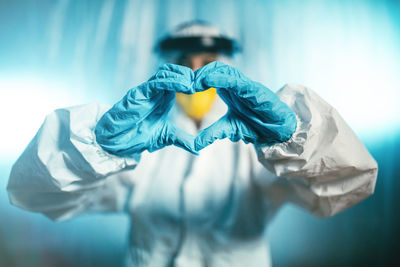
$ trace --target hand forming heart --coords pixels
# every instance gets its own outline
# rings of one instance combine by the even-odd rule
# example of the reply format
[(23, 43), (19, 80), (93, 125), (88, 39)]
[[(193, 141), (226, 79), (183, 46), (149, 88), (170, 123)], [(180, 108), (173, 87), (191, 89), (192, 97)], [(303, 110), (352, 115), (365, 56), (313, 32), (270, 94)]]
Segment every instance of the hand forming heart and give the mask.
[[(261, 84), (253, 82), (234, 68), (219, 62), (213, 62), (194, 72), (187, 67), (171, 64), (165, 64), (146, 82), (137, 87), (130, 90), (125, 97), (104, 114), (97, 124), (95, 130), (96, 140), (101, 147), (110, 153), (122, 156), (129, 156), (147, 150), (151, 152), (172, 144), (182, 148), (194, 154), (218, 139), (228, 138), (233, 141), (243, 140), (247, 142), (258, 143), (271, 143), (285, 141), (290, 138), (296, 127), (296, 119), (291, 110), (277, 98), (275, 94)], [(168, 114), (174, 102), (176, 92), (188, 94), (206, 90), (211, 87), (216, 87), (218, 93), (229, 108), (227, 114), (209, 127), (201, 131), (196, 138), (192, 135), (175, 126), (168, 118)]]
[(229, 138), (231, 141), (236, 142), (242, 140), (247, 143), (250, 142), (256, 144), (271, 144), (288, 141), (296, 129), (297, 123), (295, 115), (289, 107), (283, 102), (270, 90), (260, 83), (255, 82), (245, 76), (236, 68), (218, 62), (214, 62), (205, 66), (196, 73), (196, 87), (198, 91), (213, 87), (217, 88), (217, 93), (228, 106), (228, 112), (221, 118), (210, 126), (199, 133), (195, 140), (195, 148), (198, 151), (211, 144), (217, 139)]

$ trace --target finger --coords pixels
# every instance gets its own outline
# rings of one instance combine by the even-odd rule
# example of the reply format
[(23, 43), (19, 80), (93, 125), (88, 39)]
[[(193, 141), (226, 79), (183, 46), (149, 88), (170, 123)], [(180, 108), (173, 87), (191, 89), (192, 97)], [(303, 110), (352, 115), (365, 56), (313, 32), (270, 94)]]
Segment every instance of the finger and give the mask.
[(194, 72), (189, 68), (184, 66), (172, 64), (165, 64), (160, 67), (159, 67), (157, 71), (149, 80), (150, 81), (156, 79), (176, 78), (185, 79), (191, 83), (194, 79)]
[(172, 64), (163, 64), (158, 70), (147, 82), (148, 84), (152, 84), (152, 89), (157, 90), (164, 90), (176, 92), (180, 92), (188, 94), (192, 94), (195, 92), (193, 88), (194, 74), (190, 68), (183, 66)]
[(156, 91), (163, 90), (183, 93), (188, 94), (193, 94), (195, 91), (193, 87), (194, 74), (189, 68), (190, 72), (182, 73), (175, 72), (170, 70), (163, 69), (157, 71), (157, 73), (152, 76), (145, 84), (152, 85), (151, 89)]
[(159, 145), (157, 146), (160, 148), (170, 145), (174, 145), (183, 149), (193, 154), (198, 155), (198, 153), (195, 149), (194, 144), (194, 136), (188, 133), (177, 127), (169, 121), (168, 121), (159, 137), (161, 141)]
[(199, 151), (209, 145), (213, 143), (215, 140), (220, 139), (228, 138), (233, 141), (238, 141), (237, 134), (237, 130), (235, 125), (231, 123), (230, 119), (229, 119), (228, 115), (225, 115), (216, 122), (207, 128), (199, 132), (199, 133), (195, 139), (195, 147), (197, 151)]
[(209, 75), (211, 73), (217, 72), (219, 68), (226, 66), (225, 64), (218, 61), (215, 61), (210, 63), (195, 71), (194, 74), (195, 80), (194, 78), (194, 83), (193, 87), (195, 88), (197, 92), (203, 91), (209, 89), (209, 87), (205, 86), (203, 83), (203, 79)]
[(197, 150), (195, 149), (194, 140), (195, 140), (194, 136), (176, 127), (175, 126), (175, 131), (174, 136), (171, 137), (172, 141), (172, 144), (185, 150), (195, 155), (197, 155), (199, 154)]
[(253, 82), (245, 76), (237, 69), (231, 66), (220, 63), (217, 67), (208, 69), (201, 73), (195, 73), (195, 85), (196, 91), (204, 90), (204, 88), (208, 88), (212, 87), (224, 89), (229, 89), (230, 93), (234, 93), (238, 95), (242, 95), (254, 89), (250, 86)]
[(194, 77), (194, 74), (191, 68), (184, 66), (175, 64), (167, 63), (168, 64), (163, 64), (163, 65), (159, 67), (158, 71), (160, 71), (164, 70), (173, 72), (179, 74), (189, 77)]
[(121, 119), (121, 117), (126, 120), (139, 120), (144, 118), (153, 113), (161, 112), (162, 113), (171, 108), (174, 102), (175, 97), (175, 93), (167, 91), (160, 89), (154, 89), (158, 86), (156, 85), (143, 84), (136, 88), (131, 89), (123, 99), (114, 105), (113, 109), (120, 111), (122, 110), (126, 113), (120, 114), (117, 112), (116, 116)]
[(158, 80), (169, 79), (179, 79), (183, 80), (184, 79), (191, 82), (194, 78), (194, 74), (191, 69), (190, 72), (184, 72), (184, 73), (172, 71), (173, 70), (169, 70), (161, 69), (163, 70), (158, 70), (148, 81)]
[(252, 91), (252, 87), (250, 85), (251, 81), (240, 74), (236, 72), (232, 71), (231, 72), (225, 73), (221, 72), (211, 73), (206, 77), (202, 80), (203, 86), (207, 87), (211, 87), (227, 89), (232, 93), (245, 94), (249, 91)]
[(186, 80), (181, 78), (182, 77), (174, 77), (176, 78), (171, 78), (156, 80), (154, 80), (147, 82), (148, 88), (150, 91), (150, 93), (158, 93), (161, 91), (167, 91), (176, 93), (177, 92), (188, 94), (192, 94), (196, 92), (195, 91), (191, 83)]

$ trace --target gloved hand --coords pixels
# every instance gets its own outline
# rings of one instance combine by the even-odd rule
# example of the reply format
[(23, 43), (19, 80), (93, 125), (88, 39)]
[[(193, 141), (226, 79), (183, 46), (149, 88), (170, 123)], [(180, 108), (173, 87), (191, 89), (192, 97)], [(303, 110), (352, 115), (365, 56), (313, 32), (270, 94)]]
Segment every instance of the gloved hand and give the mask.
[(199, 133), (195, 140), (195, 146), (198, 151), (211, 144), (217, 139), (221, 139), (228, 138), (234, 142), (242, 140), (256, 144), (271, 144), (288, 141), (296, 129), (297, 123), (295, 115), (288, 106), (284, 103), (270, 90), (261, 84), (253, 81), (246, 77), (237, 69), (219, 62), (212, 62), (195, 72), (196, 79), (195, 86), (197, 91), (205, 90), (211, 87), (217, 88), (217, 93), (228, 106), (228, 112), (221, 118), (210, 126)]
[(181, 92), (187, 94), (193, 94), (194, 90), (193, 86), (194, 74), (190, 68), (172, 64), (165, 64), (146, 82), (137, 87), (130, 89), (123, 99), (117, 103), (107, 112), (102, 117), (97, 124), (95, 129), (96, 141), (107, 152), (121, 156), (131, 156), (136, 153), (140, 153), (146, 150), (152, 152), (172, 144), (182, 148), (194, 154), (199, 154), (194, 148), (194, 136), (180, 129), (171, 122), (168, 118), (169, 111), (174, 103), (176, 92)]

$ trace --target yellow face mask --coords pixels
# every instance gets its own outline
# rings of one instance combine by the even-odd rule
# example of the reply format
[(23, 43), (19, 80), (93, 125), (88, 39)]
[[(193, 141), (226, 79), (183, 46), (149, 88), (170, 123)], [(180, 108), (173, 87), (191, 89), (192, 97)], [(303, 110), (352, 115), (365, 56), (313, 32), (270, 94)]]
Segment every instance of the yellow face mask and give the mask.
[(216, 88), (211, 88), (201, 92), (197, 92), (191, 95), (186, 94), (182, 93), (176, 93), (176, 98), (177, 102), (182, 109), (186, 115), (193, 119), (197, 120), (201, 120), (211, 109), (212, 105), (216, 98)]

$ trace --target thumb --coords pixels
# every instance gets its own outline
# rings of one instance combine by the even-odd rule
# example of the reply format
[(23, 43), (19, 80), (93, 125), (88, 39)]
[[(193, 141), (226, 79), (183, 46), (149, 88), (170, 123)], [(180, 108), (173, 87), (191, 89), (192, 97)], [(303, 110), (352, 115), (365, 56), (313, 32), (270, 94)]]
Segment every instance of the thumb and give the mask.
[(200, 154), (196, 151), (195, 147), (194, 142), (195, 139), (193, 135), (188, 133), (185, 131), (173, 125), (170, 125), (170, 129), (168, 132), (168, 138), (166, 138), (170, 141), (169, 143), (181, 148), (195, 155), (196, 155)]
[(199, 132), (197, 136), (194, 141), (196, 150), (198, 151), (213, 143), (215, 140), (220, 139), (228, 138), (233, 141), (238, 141), (239, 139), (237, 133), (237, 127), (233, 124), (232, 124), (228, 114), (227, 114), (207, 128)]

